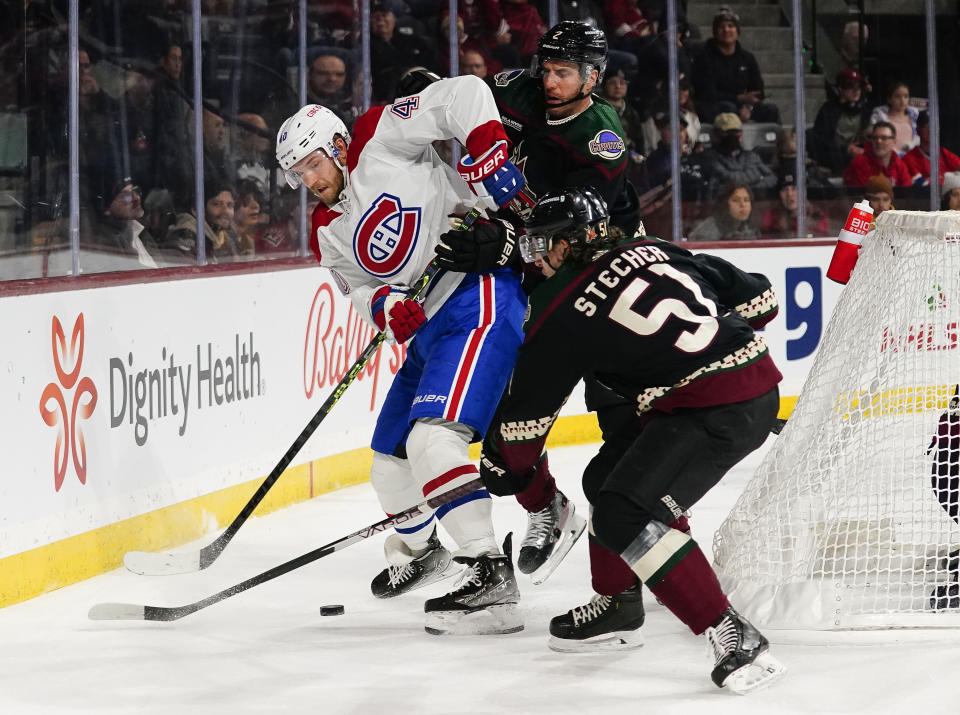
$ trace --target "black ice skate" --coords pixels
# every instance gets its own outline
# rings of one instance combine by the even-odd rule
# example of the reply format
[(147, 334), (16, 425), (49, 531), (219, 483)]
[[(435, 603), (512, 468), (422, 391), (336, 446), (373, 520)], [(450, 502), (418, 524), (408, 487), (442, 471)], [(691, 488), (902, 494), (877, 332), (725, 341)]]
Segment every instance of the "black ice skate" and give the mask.
[(466, 565), (457, 588), (444, 596), (427, 600), (424, 607), (426, 615), (425, 630), (433, 635), (478, 635), (511, 633), (523, 630), (524, 625), (518, 607), (519, 593), (511, 561), (510, 535), (504, 545), (505, 554), (484, 554), (477, 557), (456, 556), (453, 560)]
[(371, 583), (372, 594), (378, 598), (390, 598), (417, 589), (454, 574), (456, 570), (449, 568), (451, 564), (451, 553), (441, 545), (435, 528), (428, 542), (427, 551), (417, 556), (413, 554), (399, 536), (392, 534), (387, 540), (384, 547), (390, 565), (376, 576)]
[(572, 609), (565, 614), (553, 618), (550, 623), (550, 639), (548, 645), (553, 650), (563, 652), (589, 652), (633, 649), (644, 645), (640, 629), (644, 622), (645, 615), (642, 600), (641, 586), (637, 585), (617, 595), (595, 595), (588, 604)]
[(518, 559), (518, 567), (521, 572), (530, 575), (532, 582), (536, 585), (543, 583), (556, 568), (582, 534), (586, 526), (586, 521), (575, 514), (575, 506), (558, 490), (550, 503), (542, 510), (528, 514), (527, 532), (521, 544)]
[(960, 551), (952, 551), (946, 560), (945, 567), (950, 579), (949, 583), (938, 585), (935, 589), (930, 600), (931, 608), (935, 611), (960, 609), (960, 561)]
[(787, 672), (785, 666), (768, 652), (769, 642), (757, 629), (731, 607), (728, 607), (714, 625), (706, 629), (705, 634), (715, 657), (715, 664), (710, 677), (718, 687), (727, 687), (734, 693), (743, 694), (769, 686)]

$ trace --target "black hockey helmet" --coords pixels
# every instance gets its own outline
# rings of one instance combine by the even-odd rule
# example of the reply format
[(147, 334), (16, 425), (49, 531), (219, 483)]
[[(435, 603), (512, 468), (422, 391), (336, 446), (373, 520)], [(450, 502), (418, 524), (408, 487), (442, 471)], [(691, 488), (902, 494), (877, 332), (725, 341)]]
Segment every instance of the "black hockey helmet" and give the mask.
[(431, 84), (441, 80), (442, 78), (434, 72), (422, 66), (415, 66), (406, 70), (400, 77), (397, 83), (397, 97), (403, 97), (418, 94)]
[(576, 187), (546, 193), (539, 198), (530, 215), (525, 222), (526, 234), (520, 240), (520, 251), (524, 261), (530, 263), (549, 251), (555, 238), (562, 238), (570, 244), (571, 253), (577, 260), (588, 260), (597, 250), (607, 246), (609, 236), (608, 227), (609, 213), (606, 204), (597, 191), (591, 187)]
[(597, 86), (602, 80), (607, 62), (607, 42), (604, 32), (586, 22), (566, 20), (559, 23), (546, 32), (539, 40), (537, 50), (532, 59), (531, 71), (534, 76), (539, 76), (542, 62), (549, 60), (572, 62), (580, 66), (583, 82), (588, 81), (591, 69), (598, 69)]

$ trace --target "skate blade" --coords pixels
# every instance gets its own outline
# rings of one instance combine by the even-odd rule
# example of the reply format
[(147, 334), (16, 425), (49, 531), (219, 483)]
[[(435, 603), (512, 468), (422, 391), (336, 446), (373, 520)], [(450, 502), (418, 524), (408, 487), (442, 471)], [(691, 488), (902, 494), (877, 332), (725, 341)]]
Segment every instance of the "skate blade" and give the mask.
[(537, 585), (543, 584), (556, 569), (584, 532), (587, 524), (586, 520), (571, 511), (562, 528), (561, 535), (554, 547), (553, 551), (544, 563), (530, 574), (532, 584)]
[(433, 635), (482, 635), (505, 634), (522, 631), (524, 627), (522, 616), (516, 603), (509, 603), (490, 606), (473, 612), (453, 611), (434, 611), (426, 614), (425, 631)]
[(547, 645), (550, 649), (558, 652), (571, 653), (606, 652), (630, 650), (639, 648), (644, 645), (644, 640), (639, 628), (632, 631), (618, 631), (580, 640), (559, 638), (551, 635)]
[(744, 695), (768, 687), (783, 676), (787, 671), (786, 667), (776, 658), (767, 652), (763, 652), (753, 662), (734, 671), (723, 681), (723, 686), (735, 694)]

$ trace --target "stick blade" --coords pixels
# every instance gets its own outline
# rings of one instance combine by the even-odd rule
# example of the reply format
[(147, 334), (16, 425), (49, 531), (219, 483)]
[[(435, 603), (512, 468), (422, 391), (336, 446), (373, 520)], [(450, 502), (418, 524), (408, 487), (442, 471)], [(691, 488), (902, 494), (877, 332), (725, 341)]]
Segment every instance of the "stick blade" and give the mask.
[(142, 575), (169, 575), (191, 573), (202, 570), (200, 552), (174, 553), (159, 553), (139, 551), (131, 551), (124, 554), (123, 563), (125, 568), (132, 572)]
[(146, 620), (146, 607), (141, 605), (122, 603), (100, 603), (91, 607), (88, 613), (89, 620)]

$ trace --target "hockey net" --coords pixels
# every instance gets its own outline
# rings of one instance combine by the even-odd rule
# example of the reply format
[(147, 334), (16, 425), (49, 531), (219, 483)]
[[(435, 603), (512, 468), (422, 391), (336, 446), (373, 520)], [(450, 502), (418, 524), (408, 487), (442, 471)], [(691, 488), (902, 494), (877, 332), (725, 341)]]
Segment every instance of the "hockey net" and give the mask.
[(960, 413), (955, 396), (960, 382), (960, 212), (887, 212), (878, 217), (876, 230), (865, 238), (858, 263), (838, 302), (793, 414), (713, 540), (715, 567), (732, 603), (757, 624), (770, 628), (825, 629), (960, 626), (960, 594), (956, 585), (960, 539), (957, 516), (960, 463)]

